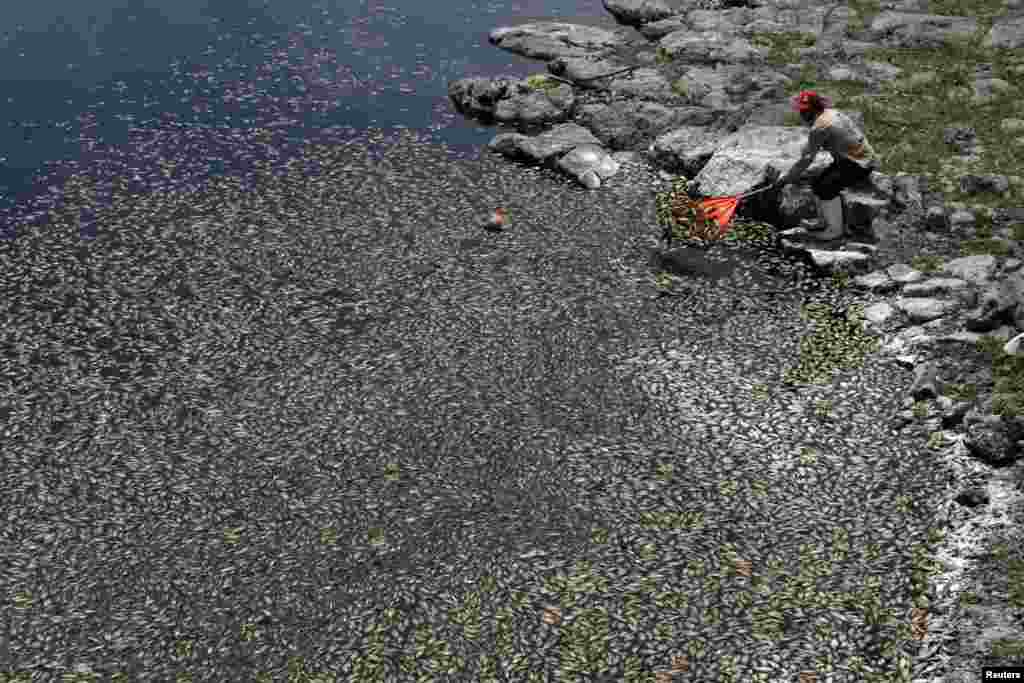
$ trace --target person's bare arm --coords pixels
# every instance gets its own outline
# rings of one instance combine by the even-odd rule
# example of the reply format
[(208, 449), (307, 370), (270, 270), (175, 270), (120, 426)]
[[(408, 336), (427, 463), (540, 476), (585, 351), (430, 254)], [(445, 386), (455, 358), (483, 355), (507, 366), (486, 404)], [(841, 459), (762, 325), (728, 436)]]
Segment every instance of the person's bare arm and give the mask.
[(785, 175), (777, 181), (779, 185), (789, 184), (795, 182), (800, 176), (810, 165), (822, 147), (827, 133), (827, 129), (815, 127), (810, 130), (807, 142), (801, 152), (801, 156)]

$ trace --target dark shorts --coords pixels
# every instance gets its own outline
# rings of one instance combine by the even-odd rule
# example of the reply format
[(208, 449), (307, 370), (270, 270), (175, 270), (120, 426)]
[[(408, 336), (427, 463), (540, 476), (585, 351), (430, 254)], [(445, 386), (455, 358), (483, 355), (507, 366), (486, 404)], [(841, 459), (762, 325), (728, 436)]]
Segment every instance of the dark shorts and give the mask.
[(861, 184), (870, 176), (872, 169), (866, 169), (855, 163), (845, 158), (837, 159), (812, 182), (812, 190), (817, 197), (823, 200), (833, 199), (840, 194), (842, 189)]

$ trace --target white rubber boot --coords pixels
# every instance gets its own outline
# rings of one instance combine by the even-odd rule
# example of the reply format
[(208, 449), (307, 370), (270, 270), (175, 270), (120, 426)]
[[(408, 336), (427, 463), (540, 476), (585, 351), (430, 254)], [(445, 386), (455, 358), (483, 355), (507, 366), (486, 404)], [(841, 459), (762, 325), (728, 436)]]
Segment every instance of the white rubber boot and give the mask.
[(816, 238), (824, 240), (831, 240), (841, 238), (844, 232), (844, 223), (842, 197), (838, 196), (830, 200), (823, 200), (816, 198), (820, 215), (824, 221), (825, 225), (825, 229), (815, 234)]

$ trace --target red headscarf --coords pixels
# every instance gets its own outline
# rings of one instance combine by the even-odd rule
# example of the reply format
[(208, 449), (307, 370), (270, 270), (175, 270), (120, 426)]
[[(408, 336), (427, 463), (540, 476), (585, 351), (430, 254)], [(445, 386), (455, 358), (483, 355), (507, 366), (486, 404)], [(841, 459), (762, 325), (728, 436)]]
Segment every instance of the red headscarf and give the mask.
[(794, 110), (800, 113), (823, 110), (831, 106), (831, 100), (828, 98), (810, 90), (804, 90), (792, 98), (791, 102)]

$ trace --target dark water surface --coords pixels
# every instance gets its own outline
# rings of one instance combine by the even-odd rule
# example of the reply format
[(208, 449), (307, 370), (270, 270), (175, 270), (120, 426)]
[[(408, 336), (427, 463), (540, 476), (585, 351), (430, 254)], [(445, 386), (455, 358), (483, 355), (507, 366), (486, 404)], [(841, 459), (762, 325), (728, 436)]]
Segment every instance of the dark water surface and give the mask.
[[(461, 150), (476, 150), (495, 133), (455, 116), (445, 94), (448, 82), (464, 76), (508, 74), (523, 76), (543, 69), (543, 64), (490, 47), (486, 34), (495, 27), (540, 19), (561, 19), (615, 26), (600, 2), (582, 0), (499, 2), (439, 1), (204, 2), (109, 2), (71, 3), (59, 0), (29, 3), (5, 3), (0, 10), (0, 60), (6, 124), (0, 130), (0, 229), (9, 238), (25, 221), (38, 221), (66, 199), (64, 184), (73, 173), (91, 179), (95, 210), (110, 207), (119, 182), (136, 192), (158, 192), (197, 185), (207, 178), (225, 174), (251, 176), (256, 159), (282, 163), (304, 142), (350, 139), (369, 129), (407, 128), (436, 134), (438, 140)], [(98, 217), (86, 209), (81, 216), (83, 237), (95, 236)], [(259, 129), (272, 131), (273, 143), (255, 142)]]

